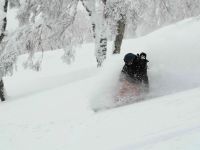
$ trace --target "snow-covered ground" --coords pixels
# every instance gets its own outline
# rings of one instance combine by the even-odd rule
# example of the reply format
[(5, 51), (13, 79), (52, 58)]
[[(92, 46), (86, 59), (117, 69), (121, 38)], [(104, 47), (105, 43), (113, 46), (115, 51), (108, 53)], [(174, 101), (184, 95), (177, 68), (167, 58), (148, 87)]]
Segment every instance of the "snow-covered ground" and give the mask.
[[(132, 150), (136, 149), (151, 150), (200, 150), (200, 71), (199, 67), (200, 61), (200, 17), (195, 17), (161, 29), (149, 35), (136, 39), (125, 40), (123, 44), (123, 53), (117, 57), (110, 54), (102, 69), (97, 69), (94, 54), (94, 44), (86, 44), (77, 49), (76, 59), (74, 64), (68, 66), (61, 61), (62, 51), (58, 51), (46, 52), (41, 72), (36, 72), (29, 70), (24, 70), (20, 65), (13, 76), (4, 78), (6, 88), (8, 96), (8, 100), (0, 104), (0, 150), (97, 150)], [(96, 113), (91, 109), (94, 107), (112, 105), (111, 100), (108, 96), (117, 82), (118, 76), (123, 65), (123, 57), (125, 53), (130, 52), (136, 53), (142, 51), (147, 52), (150, 63), (149, 64), (150, 92), (145, 101), (103, 111)], [(17, 63), (22, 64), (26, 56), (22, 56)], [(111, 50), (111, 43), (109, 47)]]

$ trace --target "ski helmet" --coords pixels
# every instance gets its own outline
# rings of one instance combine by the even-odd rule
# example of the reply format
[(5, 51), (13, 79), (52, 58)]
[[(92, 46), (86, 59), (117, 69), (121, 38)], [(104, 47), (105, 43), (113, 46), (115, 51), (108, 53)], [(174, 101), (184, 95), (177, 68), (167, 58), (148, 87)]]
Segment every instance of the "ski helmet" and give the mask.
[(134, 58), (135, 60), (137, 56), (132, 53), (129, 53), (125, 55), (124, 58), (124, 62), (127, 63), (128, 63), (134, 60)]

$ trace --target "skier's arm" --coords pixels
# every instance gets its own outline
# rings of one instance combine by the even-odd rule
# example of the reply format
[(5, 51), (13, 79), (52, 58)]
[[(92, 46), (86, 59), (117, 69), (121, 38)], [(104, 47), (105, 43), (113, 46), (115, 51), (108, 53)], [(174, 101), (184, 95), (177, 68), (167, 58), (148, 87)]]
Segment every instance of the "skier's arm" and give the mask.
[(124, 65), (121, 72), (123, 73), (127, 73), (127, 67), (128, 66)]

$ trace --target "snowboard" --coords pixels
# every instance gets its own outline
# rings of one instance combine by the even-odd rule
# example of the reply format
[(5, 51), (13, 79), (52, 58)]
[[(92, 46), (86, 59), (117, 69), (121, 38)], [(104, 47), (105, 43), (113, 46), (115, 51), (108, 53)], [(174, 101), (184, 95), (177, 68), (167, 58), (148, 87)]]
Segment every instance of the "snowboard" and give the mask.
[(143, 86), (142, 84), (138, 84), (131, 82), (130, 82), (126, 80), (122, 80), (124, 81), (119, 81), (119, 82), (116, 89), (117, 89), (113, 98), (114, 102), (116, 106), (126, 105), (132, 103), (137, 102), (142, 99), (142, 97), (144, 94), (143, 90)]
[(126, 105), (135, 103), (144, 100), (147, 93), (145, 89), (143, 84), (138, 84), (124, 80), (119, 80), (112, 90), (113, 91), (106, 92), (95, 98), (96, 104), (97, 105), (93, 107), (93, 111), (96, 112), (102, 111), (115, 108)]

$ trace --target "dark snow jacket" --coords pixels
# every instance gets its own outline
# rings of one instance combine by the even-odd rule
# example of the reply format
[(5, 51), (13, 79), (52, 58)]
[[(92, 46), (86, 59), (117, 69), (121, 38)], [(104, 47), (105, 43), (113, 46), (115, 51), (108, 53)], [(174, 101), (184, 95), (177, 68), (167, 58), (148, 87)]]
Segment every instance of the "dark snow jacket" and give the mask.
[(147, 66), (148, 60), (144, 59), (140, 59), (138, 58), (133, 61), (132, 65), (129, 65), (125, 64), (122, 70), (121, 76), (122, 78), (127, 80), (131, 82), (141, 84), (139, 83), (144, 83), (147, 88), (149, 85), (148, 77), (147, 72)]

